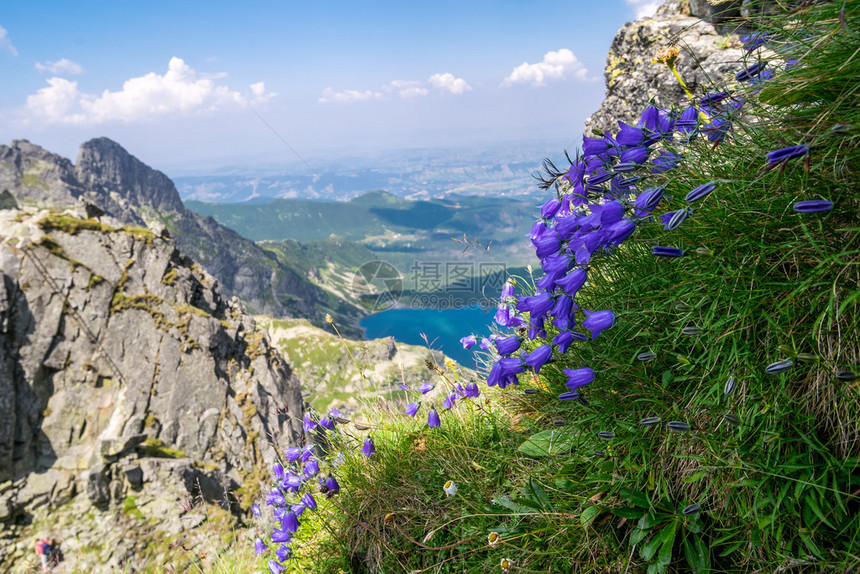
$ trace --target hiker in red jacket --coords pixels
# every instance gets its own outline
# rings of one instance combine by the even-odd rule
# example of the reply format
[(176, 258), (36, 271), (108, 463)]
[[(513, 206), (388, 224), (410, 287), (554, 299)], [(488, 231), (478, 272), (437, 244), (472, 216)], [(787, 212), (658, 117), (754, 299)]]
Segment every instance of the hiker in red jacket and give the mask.
[(50, 540), (46, 539), (41, 539), (36, 542), (35, 549), (36, 552), (39, 557), (43, 573), (49, 571), (53, 552), (53, 548)]

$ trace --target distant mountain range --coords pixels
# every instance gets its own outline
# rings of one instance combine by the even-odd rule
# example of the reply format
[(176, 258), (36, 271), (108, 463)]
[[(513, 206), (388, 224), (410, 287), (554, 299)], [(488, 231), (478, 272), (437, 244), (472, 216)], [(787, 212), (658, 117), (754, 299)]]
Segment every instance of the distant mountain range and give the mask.
[[(404, 297), (400, 304), (420, 306), (436, 306), (441, 296), (453, 307), (497, 296), (500, 285), (486, 279), (491, 273), (503, 282), (506, 271), (525, 266), (534, 260), (534, 252), (522, 237), (538, 213), (534, 203), (511, 198), (470, 196), (418, 201), (402, 199), (383, 191), (374, 191), (344, 202), (280, 199), (264, 203), (225, 204), (185, 201), (187, 208), (203, 216), (210, 216), (220, 223), (258, 242), (265, 249), (275, 254), (280, 261), (332, 292), (349, 293), (353, 290), (349, 283), (362, 265), (374, 261), (385, 261), (398, 270)], [(421, 304), (426, 299), (437, 303)], [(421, 296), (433, 293), (432, 299)]]
[(538, 171), (543, 156), (563, 160), (563, 150), (570, 142), (548, 141), (544, 142), (501, 144), (468, 148), (404, 150), (370, 158), (338, 158), (338, 162), (315, 160), (303, 163), (255, 168), (225, 168), (216, 173), (200, 176), (182, 176), (173, 178), (182, 199), (223, 203), (266, 201), (273, 198), (347, 200), (374, 189), (381, 189), (401, 198), (414, 199), (440, 198), (455, 195), (474, 195), (538, 200), (542, 196), (531, 175)]

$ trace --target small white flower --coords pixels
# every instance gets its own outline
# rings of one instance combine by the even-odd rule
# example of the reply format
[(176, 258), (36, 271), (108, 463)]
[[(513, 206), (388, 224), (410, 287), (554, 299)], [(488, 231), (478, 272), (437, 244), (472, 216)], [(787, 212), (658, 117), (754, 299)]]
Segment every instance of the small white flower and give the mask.
[(497, 532), (491, 532), (488, 536), (488, 543), (490, 547), (497, 547), (501, 541), (501, 535)]
[(510, 560), (506, 558), (502, 558), (500, 564), (501, 568), (503, 572), (510, 572), (513, 566), (513, 561)]
[(447, 496), (451, 496), (456, 494), (458, 490), (456, 485), (453, 481), (449, 480), (445, 483), (443, 488)]

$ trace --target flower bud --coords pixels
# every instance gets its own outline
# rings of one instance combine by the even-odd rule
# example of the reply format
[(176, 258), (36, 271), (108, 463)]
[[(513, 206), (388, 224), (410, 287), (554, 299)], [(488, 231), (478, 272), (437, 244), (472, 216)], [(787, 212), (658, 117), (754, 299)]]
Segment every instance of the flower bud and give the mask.
[(789, 360), (783, 360), (771, 364), (766, 367), (765, 372), (772, 375), (783, 373), (793, 367), (794, 365), (793, 361)]
[(810, 353), (798, 353), (796, 358), (802, 362), (813, 363), (818, 361), (818, 356), (814, 354)]
[(706, 247), (700, 247), (695, 250), (698, 255), (706, 257), (712, 257), (714, 252), (710, 249)]
[(677, 302), (674, 306), (675, 310), (676, 310), (683, 313), (689, 312), (693, 309), (687, 304), (682, 302)]
[(842, 371), (837, 371), (835, 374), (838, 379), (844, 381), (852, 381), (856, 379), (857, 375), (851, 371), (844, 370)]
[(700, 505), (696, 504), (692, 504), (682, 509), (682, 515), (689, 516), (698, 513), (701, 509)]
[(792, 346), (785, 344), (778, 346), (779, 352), (785, 356), (790, 357), (795, 357), (797, 353)]

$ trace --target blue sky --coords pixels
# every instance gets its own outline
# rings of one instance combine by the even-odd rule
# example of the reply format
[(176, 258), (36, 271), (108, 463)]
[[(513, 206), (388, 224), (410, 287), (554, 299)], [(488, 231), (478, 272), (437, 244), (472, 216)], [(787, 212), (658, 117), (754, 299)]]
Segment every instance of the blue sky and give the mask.
[(112, 2), (5, 2), (0, 12), (0, 144), (22, 137), (74, 160), (79, 143), (96, 136), (109, 136), (155, 167), (192, 171), (225, 162), (253, 164), (292, 155), (271, 129), (305, 156), (411, 147), (457, 146), (480, 142), (572, 137), (580, 132), (584, 118), (596, 108), (603, 95), (603, 71), (607, 49), (620, 25), (656, 7), (648, 0), (540, 1), (319, 2), (178, 2), (117, 0)]

